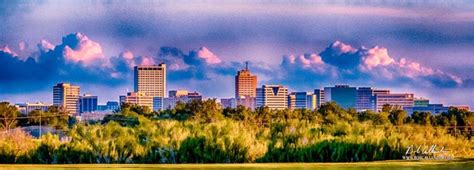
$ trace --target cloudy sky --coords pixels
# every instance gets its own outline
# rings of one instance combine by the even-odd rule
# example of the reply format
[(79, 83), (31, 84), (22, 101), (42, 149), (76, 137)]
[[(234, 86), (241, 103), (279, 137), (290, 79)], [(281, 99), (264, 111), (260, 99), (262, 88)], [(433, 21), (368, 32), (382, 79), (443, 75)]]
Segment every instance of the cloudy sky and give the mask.
[(431, 98), (432, 102), (457, 105), (464, 104), (474, 106), (474, 3), (462, 1), (405, 1), (401, 2), (379, 1), (302, 1), (296, 2), (284, 1), (192, 1), (64, 1), (35, 0), (29, 1), (0, 1), (0, 99), (12, 102), (39, 101), (52, 102), (52, 86), (58, 82), (70, 82), (81, 86), (81, 92), (99, 95), (100, 104), (133, 90), (131, 68), (139, 64), (167, 63), (169, 68), (168, 89), (184, 89), (201, 92), (207, 97), (232, 97), (234, 88), (233, 79), (235, 72), (243, 67), (243, 62), (249, 61), (251, 70), (259, 76), (259, 85), (268, 83), (285, 85), (295, 91), (310, 91), (315, 88), (337, 84), (346, 84), (391, 89), (395, 92), (412, 92), (419, 97)]

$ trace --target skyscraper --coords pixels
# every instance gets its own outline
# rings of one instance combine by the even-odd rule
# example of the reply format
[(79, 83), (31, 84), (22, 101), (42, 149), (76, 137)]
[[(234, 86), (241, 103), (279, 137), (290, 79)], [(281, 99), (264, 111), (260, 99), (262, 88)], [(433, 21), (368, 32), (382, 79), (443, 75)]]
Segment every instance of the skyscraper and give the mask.
[(79, 113), (90, 112), (96, 111), (98, 107), (98, 97), (90, 94), (85, 94), (82, 96), (80, 96), (79, 102), (80, 110), (79, 108)]
[(53, 105), (57, 106), (61, 108), (65, 111), (73, 115), (77, 115), (79, 111), (79, 100), (80, 88), (79, 86), (75, 86), (68, 83), (58, 83), (57, 85), (53, 86)]
[(240, 71), (239, 70), (237, 74), (235, 77), (235, 98), (238, 98), (243, 96), (250, 97), (256, 97), (257, 80), (257, 76), (256, 75), (252, 75), (249, 69), (248, 68), (248, 63), (246, 63), (246, 68)]
[(270, 108), (271, 109), (279, 109), (279, 110), (288, 108), (287, 98), (288, 90), (287, 88), (281, 85), (263, 85), (262, 88), (257, 88), (256, 107), (261, 107), (266, 106)]
[(357, 95), (357, 91), (355, 87), (351, 87), (347, 85), (337, 85), (334, 87), (325, 87), (324, 89), (326, 102), (333, 101), (345, 109), (351, 108), (355, 108), (356, 104)]
[(167, 75), (166, 68), (166, 64), (162, 63), (158, 65), (146, 66), (135, 66), (134, 69), (134, 88), (135, 92), (139, 92), (144, 94), (145, 95), (155, 97), (165, 97), (166, 95), (166, 79)]

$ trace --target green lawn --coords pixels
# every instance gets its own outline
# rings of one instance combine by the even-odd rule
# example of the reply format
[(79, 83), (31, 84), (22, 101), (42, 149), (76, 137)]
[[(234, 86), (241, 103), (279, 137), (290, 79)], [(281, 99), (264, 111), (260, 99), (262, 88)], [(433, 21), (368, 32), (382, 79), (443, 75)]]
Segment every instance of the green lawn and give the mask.
[(326, 169), (330, 170), (337, 169), (370, 169), (390, 170), (401, 169), (431, 169), (429, 170), (438, 169), (467, 169), (471, 170), (474, 169), (474, 162), (471, 158), (465, 160), (449, 161), (381, 161), (369, 162), (347, 163), (264, 163), (242, 164), (66, 164), (54, 165), (22, 164), (17, 164), (13, 165), (9, 164), (4, 164), (0, 165), (0, 169), (28, 169), (32, 170), (37, 169), (37, 170), (50, 169), (92, 169), (96, 170), (103, 169), (136, 169), (134, 170), (143, 169), (270, 169), (274, 170), (283, 169)]

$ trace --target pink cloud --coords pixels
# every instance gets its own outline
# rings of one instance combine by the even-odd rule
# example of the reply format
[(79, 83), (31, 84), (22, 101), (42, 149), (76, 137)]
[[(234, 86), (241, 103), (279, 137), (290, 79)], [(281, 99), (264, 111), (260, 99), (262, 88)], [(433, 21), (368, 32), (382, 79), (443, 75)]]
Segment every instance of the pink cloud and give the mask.
[(393, 79), (397, 77), (404, 77), (412, 79), (417, 80), (423, 77), (443, 77), (446, 79), (450, 79), (458, 84), (462, 84), (462, 78), (442, 71), (438, 69), (434, 69), (429, 67), (424, 66), (419, 63), (407, 60), (406, 58), (402, 58), (397, 61), (393, 58), (388, 55), (388, 49), (377, 46), (367, 49), (361, 48), (359, 53), (362, 60), (362, 62), (359, 67), (362, 71), (373, 75), (377, 77), (382, 78)]
[(395, 62), (395, 60), (388, 55), (388, 50), (385, 48), (381, 48), (377, 46), (374, 47), (366, 50), (362, 50), (362, 55), (363, 67), (369, 69), (370, 69), (377, 66), (386, 66), (391, 64)]
[(350, 45), (346, 44), (345, 44), (339, 41), (334, 41), (336, 42), (332, 43), (331, 48), (334, 49), (338, 49), (338, 52), (340, 53), (344, 53), (353, 52), (357, 50)]
[(370, 48), (360, 47), (362, 48), (355, 48), (350, 45), (336, 41), (318, 55), (313, 54), (301, 56), (284, 56), (281, 67), (286, 71), (294, 71), (290, 76), (299, 74), (303, 75), (308, 74), (314, 74), (310, 76), (319, 76), (319, 78), (335, 78), (334, 81), (338, 81), (338, 79), (366, 80), (383, 82), (392, 81), (392, 83), (397, 83), (402, 82), (406, 83), (421, 84), (428, 86), (450, 87), (459, 86), (464, 82), (461, 77), (445, 72), (441, 70), (428, 67), (416, 62), (410, 61), (404, 58), (398, 59), (392, 58), (388, 53), (388, 49), (377, 46)]
[(78, 33), (74, 34), (74, 35), (77, 41), (77, 43), (76, 47), (71, 48), (68, 44), (64, 47), (63, 54), (67, 60), (75, 62), (83, 61), (86, 65), (92, 63), (98, 60), (102, 60), (104, 57), (102, 48), (100, 44), (91, 40), (86, 36), (80, 33)]
[(202, 47), (198, 50), (197, 55), (200, 59), (206, 60), (204, 61), (208, 64), (218, 64), (222, 62), (221, 59), (220, 59), (207, 48), (206, 47)]
[(17, 56), (17, 54), (13, 51), (10, 49), (8, 45), (3, 45), (5, 46), (0, 46), (0, 51), (2, 51), (6, 53), (10, 54), (14, 56)]
[(141, 65), (152, 65), (156, 64), (153, 58), (148, 56), (136, 56), (130, 51), (125, 51), (119, 54), (119, 58), (125, 61), (125, 62), (129, 68), (133, 68), (134, 66)]
[(141, 59), (140, 65), (152, 65), (156, 64), (153, 58), (148, 56), (141, 56), (141, 57), (140, 61)]
[(38, 47), (40, 51), (46, 51), (44, 52), (51, 50), (52, 50), (56, 47), (55, 46), (46, 40), (42, 39), (37, 45), (37, 47)]
[(295, 64), (298, 66), (300, 66), (306, 68), (317, 67), (321, 66), (325, 64), (322, 60), (320, 56), (315, 54), (310, 54), (308, 55), (304, 55), (294, 56), (296, 55), (285, 56), (289, 63), (291, 64)]
[(28, 45), (25, 41), (21, 41), (18, 45), (20, 51), (23, 51), (27, 50), (28, 46)]

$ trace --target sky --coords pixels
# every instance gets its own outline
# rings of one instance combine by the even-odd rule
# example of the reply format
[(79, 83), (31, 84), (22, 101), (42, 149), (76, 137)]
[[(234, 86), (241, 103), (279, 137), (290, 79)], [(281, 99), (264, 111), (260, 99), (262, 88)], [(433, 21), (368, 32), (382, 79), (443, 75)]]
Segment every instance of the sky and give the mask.
[(414, 92), (416, 97), (428, 98), (434, 103), (442, 103), (448, 105), (469, 105), (474, 107), (474, 18), (474, 2), (462, 1), (429, 1), (419, 0), (394, 2), (385, 0), (337, 1), (231, 1), (189, 1), (185, 0), (169, 1), (115, 1), (111, 0), (57, 1), (50, 0), (12, 1), (0, 0), (0, 99), (14, 103), (43, 101), (52, 104), (52, 86), (59, 82), (68, 82), (81, 86), (81, 93), (91, 93), (99, 96), (99, 104), (111, 100), (117, 101), (119, 96), (133, 90), (132, 68), (136, 65), (147, 65), (165, 62), (168, 66), (168, 90), (181, 89), (200, 92), (206, 97), (233, 97), (235, 72), (244, 67), (244, 62), (248, 61), (250, 70), (258, 76), (258, 84), (281, 84), (289, 87), (290, 91), (311, 91), (316, 88), (338, 84), (347, 84), (355, 86), (370, 86), (381, 89), (389, 88), (394, 92)]

